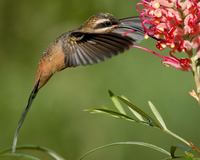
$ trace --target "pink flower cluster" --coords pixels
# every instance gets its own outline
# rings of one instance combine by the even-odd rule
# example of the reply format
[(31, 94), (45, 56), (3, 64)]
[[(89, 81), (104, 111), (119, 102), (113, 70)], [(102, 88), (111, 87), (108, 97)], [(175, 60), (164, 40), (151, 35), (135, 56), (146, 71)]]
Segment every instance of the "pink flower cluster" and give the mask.
[[(141, 0), (137, 5), (137, 10), (139, 11), (143, 26), (145, 31), (147, 35), (157, 38), (158, 40), (156, 45), (158, 49), (162, 50), (166, 48), (170, 48), (170, 53), (169, 51), (170, 56), (168, 58), (176, 59), (176, 64), (168, 64), (180, 70), (190, 70), (190, 64), (191, 62), (189, 58), (177, 58), (175, 55), (176, 52), (183, 52), (187, 53), (188, 57), (192, 57), (194, 50), (200, 57), (200, 4), (199, 0)], [(169, 61), (164, 61), (167, 65)]]

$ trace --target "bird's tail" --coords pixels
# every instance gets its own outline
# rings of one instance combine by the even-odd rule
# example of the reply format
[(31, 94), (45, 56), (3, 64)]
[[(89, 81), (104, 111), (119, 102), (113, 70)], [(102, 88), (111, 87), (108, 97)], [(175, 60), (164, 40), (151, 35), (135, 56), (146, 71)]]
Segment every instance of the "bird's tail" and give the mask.
[(22, 113), (22, 114), (18, 122), (17, 128), (16, 128), (13, 141), (12, 148), (12, 152), (15, 152), (16, 150), (17, 143), (18, 139), (19, 132), (22, 126), (27, 114), (31, 107), (33, 101), (37, 94), (38, 93), (40, 80), (38, 80), (35, 84), (33, 89), (29, 97), (28, 102), (26, 107)]

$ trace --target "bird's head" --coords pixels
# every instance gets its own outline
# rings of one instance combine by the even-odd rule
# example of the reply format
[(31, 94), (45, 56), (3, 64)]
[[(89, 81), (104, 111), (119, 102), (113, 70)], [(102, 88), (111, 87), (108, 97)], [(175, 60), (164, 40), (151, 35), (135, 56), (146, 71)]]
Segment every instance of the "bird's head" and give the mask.
[(115, 18), (112, 14), (106, 13), (101, 13), (97, 14), (91, 17), (82, 25), (80, 29), (82, 32), (99, 33), (106, 33), (111, 31), (119, 24), (119, 20)]

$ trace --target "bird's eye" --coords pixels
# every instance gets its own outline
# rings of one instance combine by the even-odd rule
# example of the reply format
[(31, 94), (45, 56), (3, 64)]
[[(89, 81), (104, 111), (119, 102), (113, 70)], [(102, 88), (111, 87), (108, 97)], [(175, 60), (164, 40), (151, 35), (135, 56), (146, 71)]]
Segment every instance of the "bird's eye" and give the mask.
[(109, 21), (105, 21), (107, 22), (104, 22), (105, 26), (108, 27), (112, 25), (113, 24)]
[(105, 22), (97, 24), (95, 28), (97, 29), (98, 28), (103, 28), (112, 26), (112, 23), (109, 21), (105, 21)]

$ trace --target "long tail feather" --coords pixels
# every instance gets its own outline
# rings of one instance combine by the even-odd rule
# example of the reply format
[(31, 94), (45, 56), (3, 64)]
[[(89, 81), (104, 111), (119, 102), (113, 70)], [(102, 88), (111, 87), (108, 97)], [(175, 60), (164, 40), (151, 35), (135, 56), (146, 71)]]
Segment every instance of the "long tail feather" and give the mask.
[(18, 122), (17, 128), (16, 128), (13, 141), (12, 148), (12, 149), (13, 154), (16, 150), (17, 143), (18, 139), (19, 132), (22, 126), (27, 114), (31, 107), (32, 103), (38, 92), (39, 88), (38, 89), (39, 84), (39, 80), (38, 80), (33, 89), (29, 97), (28, 102), (26, 107), (22, 113), (22, 114)]

